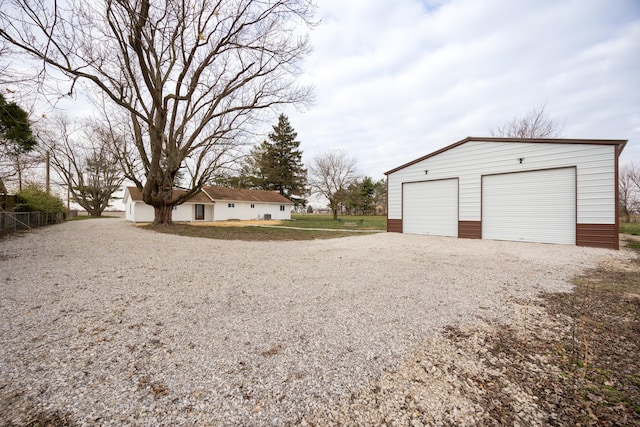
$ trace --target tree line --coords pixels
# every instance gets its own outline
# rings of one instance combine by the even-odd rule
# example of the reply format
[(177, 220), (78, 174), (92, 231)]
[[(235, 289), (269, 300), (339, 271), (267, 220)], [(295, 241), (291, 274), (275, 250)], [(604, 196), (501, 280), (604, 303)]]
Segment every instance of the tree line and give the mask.
[[(242, 146), (267, 110), (287, 105), (306, 106), (314, 100), (311, 87), (299, 84), (297, 78), (301, 71), (301, 62), (311, 49), (304, 29), (314, 26), (315, 5), (309, 0), (242, 0), (223, 2), (185, 2), (173, 0), (158, 3), (147, 0), (132, 2), (112, 0), (40, 2), (15, 0), (3, 1), (0, 10), (0, 46), (3, 74), (32, 85), (29, 89), (53, 98), (72, 96), (80, 89), (92, 102), (106, 130), (118, 143), (112, 145), (115, 163), (125, 177), (141, 191), (144, 202), (154, 207), (154, 224), (172, 225), (172, 208), (197, 192), (221, 170), (238, 160)], [(177, 178), (188, 190), (179, 194), (172, 192)], [(28, 66), (12, 67), (13, 60)]]
[[(25, 92), (36, 92), (52, 102), (77, 95), (79, 89), (92, 103), (96, 117), (80, 125), (56, 118), (39, 134), (41, 143), (33, 162), (42, 161), (42, 151), (50, 152), (50, 163), (64, 179), (74, 201), (98, 216), (107, 204), (113, 188), (125, 179), (140, 189), (144, 202), (154, 207), (154, 224), (172, 225), (172, 207), (183, 202), (209, 183), (217, 182), (278, 191), (302, 207), (312, 191), (325, 197), (336, 217), (339, 208), (371, 212), (371, 180), (357, 177), (353, 159), (340, 152), (325, 152), (312, 161), (308, 170), (302, 165), (298, 142), (280, 138), (290, 132), (280, 121), (268, 139), (245, 156), (243, 149), (267, 111), (288, 105), (306, 108), (314, 99), (311, 87), (297, 83), (302, 61), (311, 50), (306, 30), (315, 26), (315, 6), (311, 0), (245, 0), (195, 3), (172, 0), (157, 4), (147, 0), (132, 2), (62, 0), (54, 3), (9, 0), (0, 10), (0, 81), (25, 86)], [(29, 157), (25, 151), (11, 163), (18, 171), (24, 170), (20, 162)], [(177, 184), (187, 190), (176, 195), (172, 190)], [(379, 194), (382, 183), (373, 183)], [(11, 67), (15, 62), (29, 65)]]
[(286, 115), (280, 114), (267, 139), (252, 149), (247, 157), (242, 160), (236, 171), (223, 174), (215, 178), (212, 183), (216, 185), (275, 191), (293, 201), (295, 209), (302, 210), (308, 205), (308, 197), (315, 194), (327, 200), (329, 208), (336, 219), (339, 211), (348, 214), (374, 214), (386, 213), (386, 182), (383, 178), (375, 183), (370, 176), (360, 177), (357, 172), (357, 160), (338, 150), (331, 150), (319, 153), (312, 158), (308, 169), (302, 162), (302, 151), (295, 131)]
[[(85, 119), (74, 122), (60, 115), (35, 123), (30, 123), (26, 112), (14, 102), (8, 103), (0, 95), (0, 149), (9, 162), (0, 167), (0, 185), (7, 193), (2, 180), (16, 178), (19, 192), (23, 191), (23, 176), (26, 165), (42, 165), (45, 157), (68, 190), (71, 200), (78, 204), (92, 216), (100, 216), (114, 200), (114, 193), (120, 189), (125, 177), (118, 165), (117, 152), (114, 148), (126, 136), (114, 132), (114, 127), (105, 126), (102, 121)], [(367, 215), (386, 213), (386, 183), (384, 179), (374, 182), (371, 177), (361, 177), (357, 174), (356, 160), (342, 152), (334, 150), (318, 154), (312, 160), (309, 173), (302, 160), (302, 153), (297, 134), (286, 115), (280, 114), (277, 123), (264, 141), (252, 148), (248, 154), (238, 159), (234, 166), (206, 181), (206, 185), (214, 185), (274, 191), (290, 199), (297, 210), (304, 210), (308, 205), (308, 199), (313, 193), (325, 197), (336, 219), (338, 213)], [(173, 185), (178, 188), (189, 184), (180, 170), (176, 175)], [(25, 195), (41, 189), (31, 183)]]

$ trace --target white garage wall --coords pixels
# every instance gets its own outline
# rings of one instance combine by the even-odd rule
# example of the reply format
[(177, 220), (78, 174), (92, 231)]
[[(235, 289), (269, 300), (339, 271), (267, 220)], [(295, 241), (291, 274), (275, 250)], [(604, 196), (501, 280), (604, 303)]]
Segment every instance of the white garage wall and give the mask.
[(388, 175), (389, 208), (388, 219), (402, 219), (402, 183), (436, 179), (459, 178), (459, 221), (481, 221), (481, 175), (576, 166), (577, 170), (577, 223), (615, 224), (615, 179), (616, 145), (510, 142), (492, 142), (471, 140), (434, 156), (399, 170)]

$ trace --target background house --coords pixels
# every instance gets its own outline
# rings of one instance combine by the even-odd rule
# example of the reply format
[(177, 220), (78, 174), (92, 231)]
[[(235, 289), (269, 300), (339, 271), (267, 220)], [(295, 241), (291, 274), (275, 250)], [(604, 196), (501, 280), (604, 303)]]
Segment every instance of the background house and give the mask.
[(388, 209), (387, 230), (394, 232), (488, 239), (570, 244), (618, 249), (618, 158), (627, 141), (623, 140), (524, 139), (514, 138), (480, 138), (468, 137), (449, 146), (386, 172), (388, 183)]
[[(178, 222), (236, 220), (253, 220), (266, 219), (287, 220), (291, 219), (291, 211), (293, 204), (290, 200), (276, 192), (260, 190), (253, 190), (208, 186), (192, 196), (185, 203), (173, 207), (172, 220)], [(130, 221), (137, 222), (152, 222), (154, 218), (154, 211), (153, 207), (143, 202), (141, 192), (135, 187), (127, 187), (124, 194), (125, 218)], [(184, 190), (174, 189), (173, 192), (183, 192)]]

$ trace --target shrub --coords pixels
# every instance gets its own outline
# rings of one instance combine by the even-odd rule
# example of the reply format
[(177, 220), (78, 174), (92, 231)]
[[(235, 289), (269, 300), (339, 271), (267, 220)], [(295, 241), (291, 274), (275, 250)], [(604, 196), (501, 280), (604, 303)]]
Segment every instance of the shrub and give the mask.
[(57, 214), (66, 212), (63, 202), (60, 198), (46, 193), (38, 184), (30, 184), (17, 194), (17, 201), (16, 210), (19, 211), (32, 212), (37, 211), (44, 212), (48, 214)]

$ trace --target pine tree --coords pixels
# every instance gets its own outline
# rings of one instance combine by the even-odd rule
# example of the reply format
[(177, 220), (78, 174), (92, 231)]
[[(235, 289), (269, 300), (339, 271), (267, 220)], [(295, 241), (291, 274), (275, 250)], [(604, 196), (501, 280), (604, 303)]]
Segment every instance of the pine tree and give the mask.
[(3, 179), (12, 176), (18, 176), (19, 188), (22, 189), (22, 174), (24, 170), (26, 158), (29, 152), (32, 152), (37, 143), (33, 135), (27, 112), (21, 107), (14, 102), (7, 102), (2, 94), (0, 94), (0, 188), (4, 190), (2, 193), (6, 193), (6, 188)]
[(297, 134), (285, 114), (281, 114), (276, 125), (268, 136), (269, 141), (265, 141), (253, 150), (245, 168), (245, 173), (250, 176), (250, 180), (255, 188), (276, 191), (293, 201), (295, 206), (307, 204), (304, 197), (307, 193), (307, 172), (302, 162), (302, 152), (299, 148), (301, 142), (296, 140)]
[(36, 145), (36, 141), (32, 134), (32, 132), (28, 118), (28, 113), (14, 102), (7, 102), (2, 94), (0, 94), (0, 145), (4, 151), (12, 154), (29, 151)]

